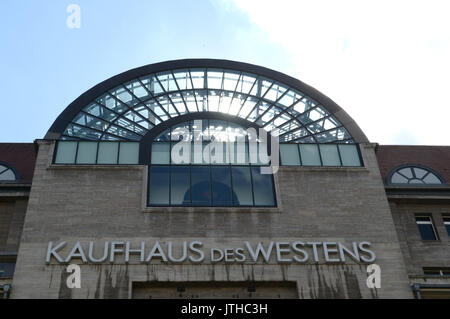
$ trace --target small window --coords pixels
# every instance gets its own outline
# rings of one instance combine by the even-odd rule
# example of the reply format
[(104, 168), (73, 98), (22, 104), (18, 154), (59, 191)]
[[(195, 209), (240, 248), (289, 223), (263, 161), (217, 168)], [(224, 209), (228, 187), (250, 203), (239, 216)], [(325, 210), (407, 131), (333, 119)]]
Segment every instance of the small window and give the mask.
[(443, 222), (449, 236), (450, 236), (450, 216), (446, 215), (444, 215), (443, 218)]
[(12, 278), (14, 273), (15, 267), (15, 263), (11, 262), (0, 262), (0, 278)]
[(450, 268), (446, 268), (430, 267), (424, 267), (423, 270), (425, 276), (434, 276), (439, 277), (450, 276)]
[(388, 180), (388, 184), (396, 184), (400, 185), (402, 184), (412, 186), (437, 185), (444, 184), (444, 180), (435, 172), (428, 168), (422, 166), (414, 165), (402, 165), (392, 171)]
[(437, 240), (438, 238), (436, 231), (433, 224), (432, 219), (430, 216), (416, 216), (416, 223), (419, 229), (419, 231), (423, 240)]
[(18, 179), (18, 177), (14, 170), (9, 164), (5, 163), (0, 163), (0, 182), (5, 182), (14, 181)]

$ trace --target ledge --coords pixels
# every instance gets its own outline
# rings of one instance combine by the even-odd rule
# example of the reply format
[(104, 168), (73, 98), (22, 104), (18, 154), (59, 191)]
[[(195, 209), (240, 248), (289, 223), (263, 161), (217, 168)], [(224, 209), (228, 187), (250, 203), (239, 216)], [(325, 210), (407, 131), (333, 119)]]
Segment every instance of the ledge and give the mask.
[(281, 213), (282, 209), (278, 207), (147, 207), (142, 210), (143, 213)]
[(368, 174), (369, 170), (365, 167), (344, 167), (338, 166), (340, 167), (330, 166), (280, 166), (279, 169), (281, 171), (298, 171), (325, 172), (367, 172)]
[(124, 164), (118, 165), (120, 164), (102, 165), (80, 164), (52, 164), (46, 169), (51, 170), (66, 170), (70, 169), (77, 170), (143, 170), (148, 165), (128, 164)]

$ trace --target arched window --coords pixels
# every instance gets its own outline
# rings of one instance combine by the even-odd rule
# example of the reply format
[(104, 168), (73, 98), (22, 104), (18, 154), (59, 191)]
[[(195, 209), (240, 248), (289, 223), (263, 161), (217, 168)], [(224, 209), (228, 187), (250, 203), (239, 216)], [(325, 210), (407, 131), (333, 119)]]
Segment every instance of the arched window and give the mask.
[(8, 163), (0, 162), (0, 182), (10, 181), (14, 181), (18, 179), (18, 174), (17, 174), (15, 169), (9, 164)]
[(424, 166), (413, 164), (409, 164), (407, 165), (403, 165), (396, 168), (389, 174), (388, 179), (388, 184), (397, 185), (435, 185), (446, 184), (442, 177), (431, 169)]

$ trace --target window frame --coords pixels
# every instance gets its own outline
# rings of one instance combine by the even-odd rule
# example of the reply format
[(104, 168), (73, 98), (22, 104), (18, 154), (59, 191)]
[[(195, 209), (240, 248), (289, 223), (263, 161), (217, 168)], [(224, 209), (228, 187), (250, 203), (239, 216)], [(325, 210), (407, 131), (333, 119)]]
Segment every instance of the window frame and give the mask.
[[(446, 182), (440, 174), (434, 170), (426, 166), (420, 164), (408, 163), (409, 164), (404, 164), (397, 166), (391, 170), (386, 178), (386, 183), (388, 186), (395, 187), (443, 187), (447, 186)], [(414, 179), (418, 179), (415, 176), (414, 168), (418, 168), (429, 172), (423, 176), (420, 180), (421, 180), (427, 175), (431, 173), (442, 183), (437, 184), (433, 183), (409, 183), (410, 180)], [(414, 175), (413, 179), (405, 177), (409, 181), (406, 183), (393, 183), (392, 178), (398, 171), (405, 168), (411, 168)]]
[[(415, 214), (414, 216), (416, 225), (420, 236), (422, 241), (427, 242), (433, 242), (440, 241), (439, 235), (435, 226), (435, 224), (431, 215), (427, 214)], [(419, 225), (431, 225), (431, 226), (435, 239), (424, 239)], [(426, 218), (429, 220), (427, 221), (418, 221), (418, 218)]]
[(6, 167), (6, 169), (1, 171), (1, 173), (11, 170), (13, 173), (15, 177), (15, 179), (13, 180), (0, 180), (0, 183), (7, 183), (16, 182), (20, 180), (20, 176), (17, 170), (13, 165), (9, 163), (4, 161), (0, 161), (0, 165)]

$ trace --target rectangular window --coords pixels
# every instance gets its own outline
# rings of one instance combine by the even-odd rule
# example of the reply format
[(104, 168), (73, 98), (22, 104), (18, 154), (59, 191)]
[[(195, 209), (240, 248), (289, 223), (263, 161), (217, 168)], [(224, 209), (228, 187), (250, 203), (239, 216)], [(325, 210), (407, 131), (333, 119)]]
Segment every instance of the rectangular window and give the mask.
[(273, 184), (273, 174), (261, 174), (261, 167), (251, 167), (253, 185), (254, 199), (255, 206), (275, 206), (275, 202)]
[(59, 141), (57, 144), (57, 149), (56, 153), (55, 162), (57, 164), (71, 164), (75, 163), (76, 152), (78, 143), (75, 141)]
[(450, 268), (446, 268), (430, 267), (424, 267), (423, 270), (425, 276), (450, 276)]
[(12, 278), (14, 273), (15, 267), (15, 263), (13, 262), (0, 262), (0, 278)]
[(233, 206), (233, 197), (231, 186), (231, 176), (229, 167), (217, 167), (211, 167), (212, 183), (212, 191), (213, 197), (212, 195), (213, 206)]
[(160, 142), (156, 143), (152, 143), (152, 149), (151, 160), (152, 164), (170, 164), (170, 142)]
[(322, 162), (324, 167), (325, 166), (341, 166), (340, 155), (339, 157), (338, 149), (336, 144), (319, 144)]
[(191, 166), (191, 186), (192, 206), (211, 206), (211, 183), (210, 166)]
[(280, 149), (281, 165), (292, 165), (297, 166), (301, 165), (300, 161), (299, 150), (298, 144), (280, 144)]
[(231, 167), (232, 173), (232, 181), (233, 189), (236, 195), (237, 199), (235, 206), (254, 206), (252, 195), (252, 184), (251, 180), (250, 167), (246, 166), (246, 167)]
[(98, 143), (96, 142), (85, 142), (83, 141), (78, 143), (78, 147), (76, 163), (79, 164), (94, 164), (96, 163), (97, 151)]
[(170, 166), (152, 166), (150, 168), (149, 191), (149, 201), (150, 205), (169, 205), (170, 203), (169, 199), (170, 191), (169, 185), (170, 185)]
[(170, 203), (171, 205), (188, 206), (191, 204), (190, 197), (191, 197), (190, 192), (190, 172), (188, 166), (171, 166), (171, 198)]
[(449, 236), (450, 236), (450, 216), (448, 216), (444, 215), (443, 218), (444, 225), (446, 229)]
[(299, 147), (300, 147), (300, 151), (301, 161), (303, 165), (308, 166), (321, 166), (322, 164), (320, 158), (319, 152), (318, 145), (314, 144), (300, 144)]
[(432, 220), (430, 216), (416, 216), (416, 223), (418, 227), (420, 233), (423, 240), (437, 240), (438, 238), (437, 234), (434, 227)]
[(138, 164), (139, 160), (139, 143), (137, 142), (121, 142), (120, 144), (119, 157), (119, 164), (127, 164), (131, 165), (134, 164)]
[(358, 151), (357, 145), (351, 144), (339, 144), (338, 146), (343, 166), (361, 166), (361, 162), (360, 157)]
[(100, 142), (98, 148), (98, 153), (97, 164), (117, 164), (118, 152), (119, 146), (119, 142)]

